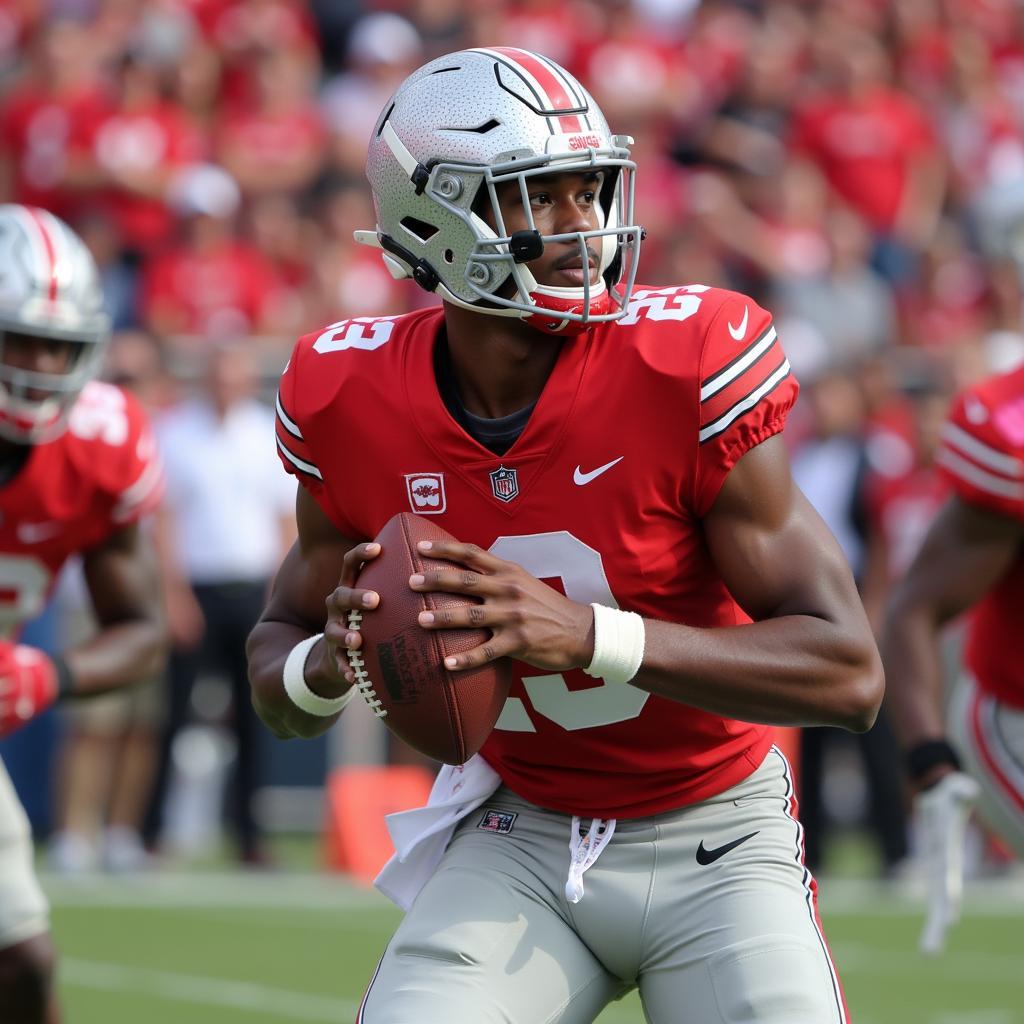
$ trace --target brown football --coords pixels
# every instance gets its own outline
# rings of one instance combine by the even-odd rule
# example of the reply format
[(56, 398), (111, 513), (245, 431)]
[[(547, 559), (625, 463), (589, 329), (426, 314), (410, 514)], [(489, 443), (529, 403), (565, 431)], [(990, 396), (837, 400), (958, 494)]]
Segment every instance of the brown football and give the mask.
[(453, 765), (463, 764), (479, 750), (492, 730), (506, 700), (512, 676), (510, 659), (503, 658), (475, 670), (452, 672), (445, 668), (444, 657), (472, 649), (490, 638), (487, 629), (426, 630), (418, 623), (418, 613), (479, 602), (463, 595), (412, 591), (408, 582), (412, 574), (452, 564), (425, 556), (417, 550), (418, 541), (451, 541), (453, 536), (429, 519), (406, 511), (391, 518), (374, 539), (381, 544), (381, 553), (363, 566), (356, 586), (378, 592), (381, 601), (375, 610), (350, 612), (349, 624), (362, 633), (361, 649), (348, 654), (358, 688), (373, 712), (401, 739), (429, 757)]

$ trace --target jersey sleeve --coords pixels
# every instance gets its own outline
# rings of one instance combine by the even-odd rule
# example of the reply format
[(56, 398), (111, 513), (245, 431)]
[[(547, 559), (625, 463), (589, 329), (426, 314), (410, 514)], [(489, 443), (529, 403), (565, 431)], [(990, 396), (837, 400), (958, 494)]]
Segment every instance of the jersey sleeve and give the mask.
[(702, 343), (699, 380), (699, 421), (697, 467), (693, 504), (698, 517), (709, 511), (730, 470), (746, 452), (783, 429), (788, 413), (797, 398), (798, 384), (776, 335), (770, 314), (744, 295), (730, 292), (709, 321)]
[(1018, 520), (1024, 520), (1024, 461), (1021, 457), (1024, 447), (1020, 442), (1024, 437), (1024, 414), (1017, 416), (1012, 406), (994, 409), (978, 391), (968, 391), (957, 397), (943, 430), (936, 460), (941, 472), (951, 485), (955, 494), (966, 502)]
[(122, 396), (127, 431), (123, 444), (111, 444), (110, 471), (104, 475), (110, 503), (110, 525), (116, 528), (136, 522), (156, 509), (164, 495), (165, 481), (163, 466), (149, 418), (139, 402), (132, 394), (111, 388), (113, 392)]
[(291, 474), (319, 500), (323, 501), (324, 477), (306, 438), (306, 429), (302, 423), (305, 419), (300, 365), (303, 361), (303, 338), (296, 345), (282, 375), (275, 404), (276, 418), (276, 444), (279, 457), (286, 471)]

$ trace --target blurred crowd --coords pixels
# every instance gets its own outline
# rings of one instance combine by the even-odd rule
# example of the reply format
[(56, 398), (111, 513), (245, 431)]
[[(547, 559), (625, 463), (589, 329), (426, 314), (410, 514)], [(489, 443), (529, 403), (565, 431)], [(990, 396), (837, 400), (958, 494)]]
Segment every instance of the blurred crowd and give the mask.
[[(349, 316), (392, 314), (436, 301), (409, 282), (392, 280), (376, 252), (353, 244), (352, 231), (375, 223), (363, 169), (368, 135), (389, 94), (409, 72), (429, 58), (469, 45), (510, 45), (542, 51), (587, 83), (614, 130), (635, 137), (637, 220), (648, 228), (639, 278), (646, 284), (699, 283), (739, 288), (770, 308), (804, 391), (790, 429), (797, 479), (843, 543), (877, 626), (890, 580), (904, 569), (944, 495), (931, 462), (951, 391), (1024, 357), (1020, 267), (1024, 261), (1024, 6), (1015, 0), (683, 0), (392, 0), (0, 0), (0, 198), (47, 207), (77, 227), (98, 260), (116, 328), (136, 364), (110, 368), (124, 384), (146, 386), (150, 408), (176, 410), (188, 379), (203, 355), (258, 336), (269, 382), (298, 334)], [(885, 864), (895, 867), (907, 853), (901, 799), (891, 782), (899, 768), (883, 725), (862, 751)], [(197, 581), (184, 572), (174, 619), (181, 653), (198, 643)], [(804, 752), (809, 766), (823, 755), (816, 737)], [(248, 567), (250, 583), (267, 569)]]

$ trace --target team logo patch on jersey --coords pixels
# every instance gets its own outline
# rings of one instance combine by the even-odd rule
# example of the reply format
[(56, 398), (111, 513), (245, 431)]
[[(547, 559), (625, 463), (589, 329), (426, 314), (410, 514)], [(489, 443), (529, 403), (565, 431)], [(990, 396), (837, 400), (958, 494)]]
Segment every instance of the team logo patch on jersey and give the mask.
[(519, 813), (488, 808), (484, 813), (477, 827), (482, 830), (503, 834), (509, 834)]
[(414, 473), (405, 475), (406, 486), (412, 512), (425, 515), (440, 514), (446, 511), (446, 498), (443, 474), (439, 473)]
[(494, 497), (501, 501), (506, 503), (511, 501), (519, 495), (519, 487), (517, 469), (509, 469), (501, 466), (489, 474)]

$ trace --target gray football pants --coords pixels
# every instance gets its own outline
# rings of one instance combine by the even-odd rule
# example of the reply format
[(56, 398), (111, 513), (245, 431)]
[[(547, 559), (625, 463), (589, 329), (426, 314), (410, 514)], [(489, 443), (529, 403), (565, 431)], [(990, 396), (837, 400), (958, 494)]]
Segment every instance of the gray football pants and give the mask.
[(502, 788), (461, 824), (440, 865), (397, 930), (368, 989), (357, 1024), (589, 1024), (611, 1000), (638, 986), (647, 1022), (657, 1024), (845, 1024), (848, 1016), (816, 913), (815, 884), (802, 863), (802, 830), (795, 818), (791, 774), (782, 754), (773, 749), (758, 770), (738, 786), (710, 800), (671, 813), (618, 822), (611, 841), (585, 875), (583, 901), (570, 905), (564, 892), (569, 864), (570, 817), (537, 808)]

